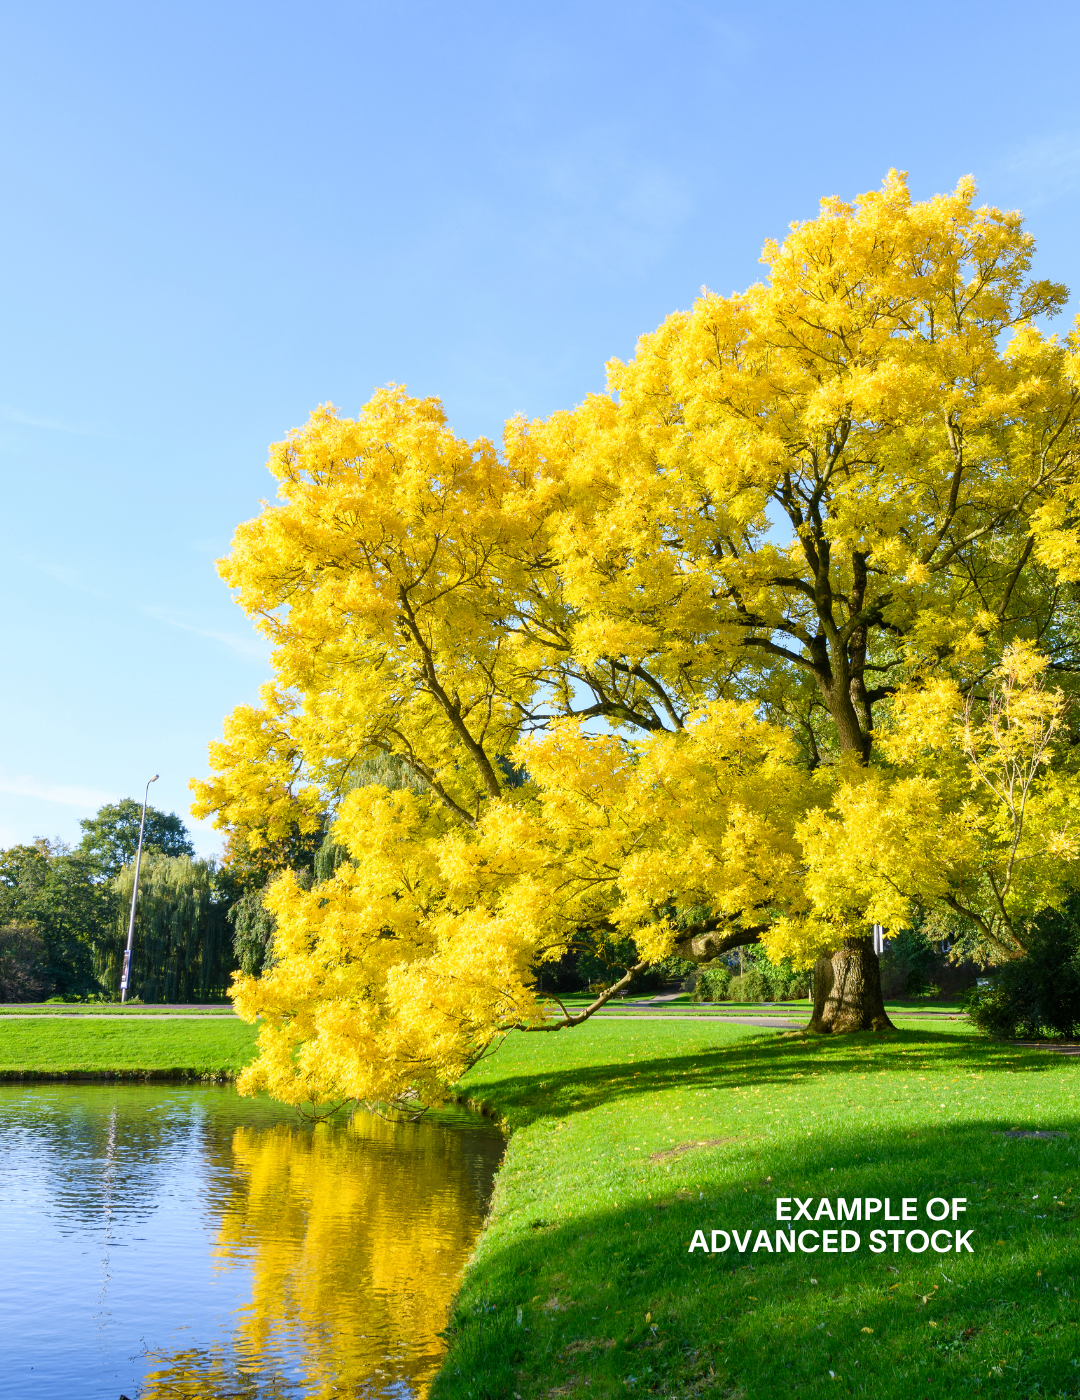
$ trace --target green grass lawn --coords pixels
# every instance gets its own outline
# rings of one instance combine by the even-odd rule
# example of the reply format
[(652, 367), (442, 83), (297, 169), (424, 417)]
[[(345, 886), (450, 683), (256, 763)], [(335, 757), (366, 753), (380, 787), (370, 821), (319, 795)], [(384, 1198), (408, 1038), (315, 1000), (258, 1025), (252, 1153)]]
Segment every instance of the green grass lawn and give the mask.
[[(488, 1222), (464, 1281), (448, 1335), (449, 1351), (431, 1400), (652, 1395), (762, 1398), (860, 1395), (907, 1400), (946, 1396), (1079, 1396), (1080, 1392), (1080, 1219), (1080, 1062), (1052, 1053), (993, 1044), (954, 1024), (833, 1038), (752, 1030), (723, 1023), (606, 1020), (552, 1035), (515, 1035), (470, 1074), (462, 1088), (501, 1116), (512, 1132)], [(918, 1230), (928, 1198), (966, 1198), (970, 1253), (901, 1252), (870, 1253), (866, 1224), (857, 1253), (785, 1253), (753, 1249), (763, 1228), (775, 1240), (777, 1196), (803, 1199), (870, 1198), (918, 1198)], [(739, 1231), (748, 1252), (687, 1252), (698, 1230)], [(1001, 1134), (1014, 1129), (1052, 1130), (1068, 1137), (1011, 1140)]]
[(191, 1015), (208, 1016), (235, 1016), (231, 1004), (161, 1005), (157, 1004), (88, 1002), (84, 1003), (62, 1003), (47, 1002), (43, 1003), (0, 1003), (0, 1016), (15, 1016), (21, 1018), (28, 1016), (83, 1016), (122, 1015), (126, 1017)]
[(170, 1020), (136, 1017), (122, 1020), (102, 1020), (46, 1018), (0, 1021), (0, 1078), (41, 1075), (115, 1072), (152, 1074), (156, 1076), (233, 1074), (253, 1057), (257, 1030), (235, 1017), (209, 1017), (198, 1020)]

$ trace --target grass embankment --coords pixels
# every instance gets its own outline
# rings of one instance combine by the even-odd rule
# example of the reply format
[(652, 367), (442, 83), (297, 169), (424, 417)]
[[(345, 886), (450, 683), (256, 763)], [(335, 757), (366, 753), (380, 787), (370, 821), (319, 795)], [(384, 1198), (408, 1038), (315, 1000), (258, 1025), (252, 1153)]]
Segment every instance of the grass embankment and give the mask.
[[(486, 1228), (462, 1286), (433, 1400), (633, 1395), (775, 1397), (863, 1394), (898, 1400), (977, 1395), (1080, 1395), (1079, 1223), (1080, 1065), (1074, 1058), (989, 1043), (948, 1027), (827, 1038), (782, 1036), (726, 1024), (608, 1021), (548, 1036), (514, 1036), (470, 1074), (462, 1089), (497, 1112), (513, 1132)], [(777, 1196), (812, 1200), (846, 1198), (918, 1198), (919, 1219), (904, 1229), (933, 1228), (923, 1214), (929, 1197), (965, 1197), (973, 1253), (918, 1253), (869, 1250), (868, 1225), (855, 1224), (863, 1243), (853, 1254), (755, 1252), (761, 1228), (775, 1241)], [(696, 1230), (752, 1231), (746, 1252), (687, 1253)], [(1002, 1132), (1019, 1128), (1066, 1132), (1068, 1137), (1009, 1139)]]
[(0, 1021), (0, 1079), (71, 1077), (108, 1074), (137, 1078), (232, 1076), (253, 1057), (257, 1028), (232, 1017), (211, 1016), (197, 1019), (169, 1019), (135, 1016), (121, 1020), (48, 1017)]

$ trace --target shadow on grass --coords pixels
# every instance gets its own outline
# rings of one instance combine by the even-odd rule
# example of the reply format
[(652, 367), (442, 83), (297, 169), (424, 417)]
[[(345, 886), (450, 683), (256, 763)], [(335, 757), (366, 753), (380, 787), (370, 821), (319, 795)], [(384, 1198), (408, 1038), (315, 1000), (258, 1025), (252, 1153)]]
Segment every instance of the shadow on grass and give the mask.
[[(890, 1400), (981, 1394), (1076, 1396), (1080, 1390), (1076, 1289), (1080, 1250), (1075, 1207), (1052, 1207), (1046, 1198), (1077, 1179), (1076, 1125), (1070, 1139), (1014, 1141), (1000, 1137), (1001, 1122), (987, 1118), (921, 1142), (873, 1124), (826, 1144), (774, 1140), (747, 1151), (745, 1143), (699, 1153), (693, 1162), (637, 1167), (617, 1187), (625, 1203), (576, 1208), (551, 1159), (547, 1203), (534, 1193), (519, 1207), (508, 1184), (462, 1290), (449, 1331), (450, 1352), (431, 1393), (432, 1400), (648, 1395), (745, 1397), (749, 1400), (858, 1393)], [(931, 1196), (968, 1198), (961, 1224), (972, 1232), (973, 1253), (896, 1252), (870, 1253), (867, 1224), (855, 1224), (862, 1246), (853, 1254), (779, 1253), (753, 1248), (760, 1228), (776, 1238), (775, 1197), (918, 1197), (920, 1218), (906, 1230), (927, 1226), (923, 1208)], [(696, 1230), (752, 1231), (746, 1252), (687, 1252)], [(734, 1057), (742, 1068), (759, 1064), (761, 1046), (711, 1056), (702, 1074), (727, 1073)], [(812, 1051), (789, 1043), (772, 1050), (772, 1065), (814, 1065)], [(536, 1184), (526, 1145), (514, 1162)], [(942, 1064), (950, 1063), (950, 1047), (936, 1045)], [(928, 1049), (915, 1035), (902, 1043)]]
[[(901, 1029), (884, 1035), (866, 1032), (834, 1039), (795, 1032), (749, 1037), (707, 1049), (642, 1060), (573, 1065), (566, 1068), (543, 1068), (496, 1078), (498, 1060), (487, 1061), (483, 1080), (472, 1090), (467, 1080), (461, 1087), (465, 1096), (486, 1107), (495, 1106), (516, 1128), (538, 1117), (564, 1117), (616, 1099), (639, 1097), (670, 1088), (687, 1089), (789, 1083), (795, 1075), (836, 1075), (852, 1072), (935, 1069), (1011, 1067), (1035, 1073), (1060, 1068), (1058, 1060), (1043, 1051), (974, 1039), (969, 1035)], [(613, 1057), (624, 1047), (612, 1046)]]

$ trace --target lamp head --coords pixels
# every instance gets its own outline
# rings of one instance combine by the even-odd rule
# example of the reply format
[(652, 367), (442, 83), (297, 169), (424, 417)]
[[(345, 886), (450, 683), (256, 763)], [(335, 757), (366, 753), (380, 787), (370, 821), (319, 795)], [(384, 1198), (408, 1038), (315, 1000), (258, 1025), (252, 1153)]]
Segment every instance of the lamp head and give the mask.
[(151, 783), (158, 780), (159, 775), (155, 775), (148, 781)]

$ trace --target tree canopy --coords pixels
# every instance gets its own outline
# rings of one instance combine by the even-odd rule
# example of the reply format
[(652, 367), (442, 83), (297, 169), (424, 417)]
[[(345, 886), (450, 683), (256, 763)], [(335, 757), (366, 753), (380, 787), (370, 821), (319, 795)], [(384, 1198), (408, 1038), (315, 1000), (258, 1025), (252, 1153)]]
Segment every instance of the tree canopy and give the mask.
[[(110, 879), (116, 876), (123, 866), (135, 858), (143, 805), (130, 797), (119, 802), (102, 806), (94, 816), (80, 821), (84, 833), (77, 850), (92, 863), (100, 878)], [(143, 841), (145, 850), (173, 857), (196, 855), (188, 831), (180, 817), (174, 813), (166, 814), (147, 804)]]
[[(154, 850), (144, 854), (141, 870), (130, 993), (148, 1002), (203, 1002), (222, 997), (236, 963), (227, 918), (227, 904), (215, 888), (213, 864), (184, 855), (170, 857)], [(98, 973), (101, 982), (112, 994), (118, 994), (134, 879), (134, 864), (129, 862), (112, 882), (117, 898), (111, 939), (103, 945)]]
[(79, 999), (99, 990), (94, 971), (95, 951), (114, 917), (111, 890), (95, 879), (95, 868), (87, 857), (58, 843), (41, 839), (34, 843), (16, 846), (0, 851), (0, 925), (23, 930), (22, 934), (12, 934), (8, 957), (32, 952), (28, 931), (33, 931), (40, 944), (30, 960), (23, 999), (52, 994)]
[[(103, 807), (93, 819), (83, 821), (84, 839), (76, 850), (46, 839), (0, 851), (0, 993), (8, 999), (31, 1000), (54, 994), (73, 1000), (117, 994), (131, 899), (141, 804), (128, 801)], [(229, 906), (236, 898), (236, 880), (221, 881), (214, 862), (192, 860), (189, 835), (178, 817), (148, 808), (134, 951), (132, 992), (147, 1001), (221, 998), (236, 964), (228, 918)], [(182, 854), (165, 855), (163, 846)]]
[[(540, 422), (510, 421), (500, 449), (453, 435), (438, 402), (383, 389), (351, 420), (327, 405), (270, 452), (279, 500), (239, 529), (222, 574), (274, 644), (272, 685), (229, 717), (195, 805), (255, 850), (331, 828), (350, 858), (309, 890), (286, 871), (264, 897), (276, 921), (273, 967), (238, 984), (239, 1009), (264, 1018), (260, 1058), (246, 1080), (292, 1100), (436, 1093), (510, 1026), (542, 1030), (575, 1023), (539, 998), (533, 971), (582, 937), (633, 941), (641, 966), (677, 951), (699, 960), (753, 940), (803, 966), (846, 949), (867, 1003), (839, 1027), (883, 1021), (868, 924), (898, 926), (916, 910), (947, 913), (987, 958), (1014, 956), (1035, 913), (1063, 901), (1075, 871), (1077, 792), (1068, 699), (1074, 687), (1080, 543), (1080, 332), (1059, 341), (1037, 325), (1066, 302), (1064, 287), (1030, 278), (1033, 243), (1018, 214), (976, 206), (974, 183), (919, 203), (896, 172), (851, 206), (835, 199), (763, 254), (768, 280), (738, 296), (703, 295), (640, 342), (633, 360), (608, 364), (608, 391)], [(382, 754), (414, 777), (414, 787), (359, 780), (359, 771)]]

